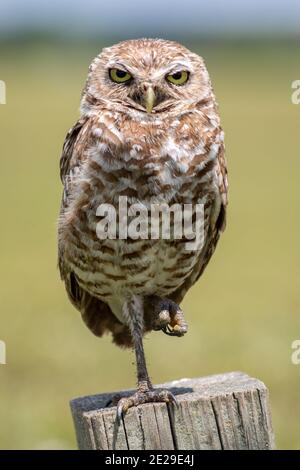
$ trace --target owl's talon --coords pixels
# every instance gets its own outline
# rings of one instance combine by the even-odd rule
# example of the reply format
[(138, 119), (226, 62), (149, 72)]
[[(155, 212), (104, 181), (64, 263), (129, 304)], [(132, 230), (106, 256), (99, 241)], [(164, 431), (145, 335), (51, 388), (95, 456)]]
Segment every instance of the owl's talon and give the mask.
[(164, 328), (162, 330), (163, 332), (168, 335), (173, 336), (173, 331), (169, 324)]
[(117, 411), (116, 419), (118, 426), (120, 426), (123, 416), (123, 410), (122, 406), (119, 406), (118, 404)]
[(138, 391), (129, 397), (124, 397), (119, 400), (117, 407), (116, 420), (119, 426), (129, 408), (147, 403), (155, 403), (159, 402), (170, 403), (177, 408), (178, 406), (178, 402), (173, 394), (168, 390), (151, 389), (148, 390)]
[(154, 318), (152, 323), (152, 327), (155, 331), (162, 330), (166, 334), (170, 336), (174, 336), (181, 337), (187, 332), (188, 328), (187, 324), (185, 320), (184, 315), (182, 311), (178, 305), (170, 299), (162, 298), (153, 295), (150, 299), (154, 313)]
[(179, 403), (175, 396), (170, 392), (169, 393), (169, 403), (173, 405), (178, 409), (179, 407)]
[(187, 326), (183, 326), (175, 325), (175, 327), (171, 327), (170, 325), (167, 325), (167, 327), (161, 330), (164, 332), (164, 333), (170, 336), (174, 336), (181, 337), (187, 332)]

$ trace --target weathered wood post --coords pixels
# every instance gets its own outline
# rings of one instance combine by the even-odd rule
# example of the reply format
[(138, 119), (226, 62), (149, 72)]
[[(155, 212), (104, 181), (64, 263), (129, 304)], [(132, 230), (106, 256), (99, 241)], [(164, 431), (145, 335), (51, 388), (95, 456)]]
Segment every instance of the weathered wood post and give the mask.
[[(118, 429), (115, 423), (116, 407), (106, 407), (113, 395), (110, 393), (78, 398), (71, 401), (71, 407), (79, 449), (125, 449), (129, 450), (156, 449), (168, 450), (225, 449), (275, 449), (267, 387), (262, 382), (239, 371), (225, 374), (193, 379), (181, 379), (159, 386), (170, 388), (179, 402), (178, 408), (163, 403), (147, 404), (129, 410)], [(130, 394), (132, 390), (119, 393), (123, 396)]]

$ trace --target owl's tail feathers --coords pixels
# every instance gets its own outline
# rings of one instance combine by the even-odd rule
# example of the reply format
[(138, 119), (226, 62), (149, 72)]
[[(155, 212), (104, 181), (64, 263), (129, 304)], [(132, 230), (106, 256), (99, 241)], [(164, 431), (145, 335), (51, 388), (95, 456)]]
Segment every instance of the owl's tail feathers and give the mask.
[(112, 332), (113, 342), (117, 345), (125, 348), (133, 346), (132, 339), (128, 326), (122, 324), (115, 316), (108, 305), (102, 301), (84, 292), (81, 304), (81, 312), (83, 320), (87, 326), (96, 336), (101, 337), (103, 334)]
[(99, 337), (106, 333), (112, 332), (113, 342), (117, 345), (124, 348), (133, 346), (132, 339), (129, 328), (121, 323), (115, 316), (108, 305), (90, 294), (81, 287), (78, 282), (74, 273), (70, 273), (70, 275), (64, 277), (65, 284), (68, 295), (72, 303), (81, 313), (83, 321), (92, 332), (94, 334)]

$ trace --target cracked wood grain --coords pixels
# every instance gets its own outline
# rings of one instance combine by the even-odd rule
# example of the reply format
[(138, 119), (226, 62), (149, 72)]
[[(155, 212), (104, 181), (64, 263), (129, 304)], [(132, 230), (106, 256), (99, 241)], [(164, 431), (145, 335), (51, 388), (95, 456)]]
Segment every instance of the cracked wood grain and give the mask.
[[(129, 410), (118, 429), (115, 420), (116, 407), (106, 407), (114, 394), (111, 393), (78, 398), (71, 401), (71, 407), (79, 449), (97, 449), (102, 450), (115, 449), (140, 450), (145, 449), (156, 450), (236, 449), (275, 449), (269, 403), (268, 390), (262, 382), (238, 371), (218, 375), (194, 379), (182, 379), (158, 386), (168, 388), (175, 394), (179, 404), (178, 408), (163, 403), (147, 404)], [(121, 396), (129, 395), (132, 391), (120, 392)]]

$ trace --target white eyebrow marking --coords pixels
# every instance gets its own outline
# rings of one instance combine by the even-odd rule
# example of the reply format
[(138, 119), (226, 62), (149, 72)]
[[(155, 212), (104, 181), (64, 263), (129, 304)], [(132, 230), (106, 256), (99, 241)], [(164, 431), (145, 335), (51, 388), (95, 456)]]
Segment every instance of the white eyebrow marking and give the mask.
[(156, 79), (168, 74), (172, 74), (183, 70), (192, 73), (194, 70), (192, 66), (189, 62), (181, 61), (176, 61), (158, 69), (157, 71), (154, 71), (151, 78)]
[(127, 69), (127, 66), (123, 63), (113, 60), (112, 60), (108, 62), (107, 66), (110, 68), (114, 68)]

